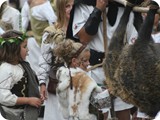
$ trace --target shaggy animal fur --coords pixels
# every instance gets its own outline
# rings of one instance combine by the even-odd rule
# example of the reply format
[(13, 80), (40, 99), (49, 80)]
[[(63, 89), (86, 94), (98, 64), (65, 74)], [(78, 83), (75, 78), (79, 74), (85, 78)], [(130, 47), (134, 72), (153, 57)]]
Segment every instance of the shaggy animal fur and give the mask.
[(90, 114), (89, 111), (89, 106), (91, 93), (94, 91), (99, 92), (101, 92), (101, 88), (97, 86), (96, 82), (92, 79), (83, 71), (79, 69), (70, 68), (71, 72), (73, 88), (71, 89), (69, 85), (70, 85), (70, 82), (69, 69), (64, 67), (61, 67), (57, 72), (57, 76), (60, 82), (57, 88), (58, 97), (64, 118), (68, 119), (70, 117), (74, 118), (76, 120), (97, 120), (97, 118), (94, 114)]
[[(110, 90), (110, 91), (113, 95), (121, 97), (125, 102), (131, 103), (138, 107), (143, 112), (154, 118), (160, 109), (160, 44), (154, 43), (154, 42), (151, 36), (154, 19), (155, 14), (157, 10), (159, 7), (156, 2), (152, 1), (150, 9), (147, 16), (138, 33), (138, 38), (134, 44), (132, 45), (123, 45), (123, 40), (126, 30), (127, 22), (128, 24), (129, 15), (132, 9), (132, 7), (128, 6), (126, 6), (125, 10), (118, 27), (113, 35), (110, 46), (103, 65), (105, 71), (106, 77), (106, 82)], [(129, 0), (129, 2), (135, 3), (133, 2), (137, 0)]]

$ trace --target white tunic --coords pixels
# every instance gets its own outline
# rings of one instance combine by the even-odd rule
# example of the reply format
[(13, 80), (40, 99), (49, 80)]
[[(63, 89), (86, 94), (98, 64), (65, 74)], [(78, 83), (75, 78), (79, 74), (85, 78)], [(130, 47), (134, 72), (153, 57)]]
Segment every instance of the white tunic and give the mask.
[(19, 81), (20, 81), (23, 76), (23, 72), (24, 73), (21, 65), (20, 64), (16, 65), (12, 65), (8, 63), (5, 63), (5, 62), (1, 64), (0, 67), (0, 104), (7, 106), (14, 106), (16, 104), (17, 100), (18, 97), (14, 94), (12, 94), (10, 90), (11, 90), (14, 85), (15, 84)]
[[(76, 35), (82, 27), (83, 27), (87, 20), (89, 16), (92, 12), (94, 8), (93, 6), (89, 6), (80, 4), (76, 7), (74, 12), (73, 27), (72, 25), (73, 34), (76, 38), (77, 37)], [(104, 48), (103, 33), (103, 23), (101, 22), (99, 26), (97, 34), (93, 37), (93, 38), (88, 44), (88, 45), (90, 48), (95, 50), (99, 52), (104, 52)], [(129, 44), (132, 44), (132, 41), (136, 39), (137, 37), (137, 31), (136, 31), (134, 26), (133, 25), (133, 13), (131, 13), (129, 22), (127, 26), (127, 37), (126, 35)], [(118, 25), (121, 16), (122, 16), (124, 9), (125, 8), (118, 8), (118, 14), (116, 22), (114, 26), (110, 26), (108, 22), (107, 23), (106, 30), (107, 28), (107, 35), (108, 45), (110, 42), (110, 40), (115, 30)], [(103, 68), (101, 67), (99, 67), (91, 71), (91, 77), (99, 84), (103, 84), (103, 82), (106, 78), (104, 74)], [(117, 97), (115, 100), (114, 105), (115, 103), (115, 111), (119, 111), (133, 107), (133, 105), (128, 104), (124, 102), (119, 98)], [(108, 9), (105, 10), (108, 11)]]
[[(77, 37), (76, 35), (82, 27), (83, 27), (87, 20), (89, 16), (92, 12), (94, 8), (92, 7), (94, 6), (81, 5), (83, 4), (79, 5), (75, 8), (75, 12), (74, 17), (72, 29), (73, 31), (73, 35)], [(92, 49), (96, 50), (100, 52), (104, 52), (104, 48), (103, 35), (103, 24), (104, 23), (100, 22), (99, 28), (97, 33), (89, 43), (89, 47)], [(133, 39), (137, 38), (137, 31), (136, 31), (134, 26), (133, 25), (133, 13), (131, 13), (129, 22), (127, 26), (127, 39), (130, 45)], [(122, 16), (124, 9), (125, 8), (119, 8), (117, 16), (117, 20), (114, 26), (109, 25), (108, 21), (107, 23), (107, 27), (106, 25), (107, 32), (107, 36), (108, 44), (110, 43), (110, 40), (113, 34), (113, 33), (118, 25), (121, 15)], [(108, 9), (105, 10), (108, 11)]]
[(20, 30), (20, 12), (16, 9), (12, 7), (8, 6), (4, 9), (1, 20), (4, 22), (11, 24), (14, 30)]

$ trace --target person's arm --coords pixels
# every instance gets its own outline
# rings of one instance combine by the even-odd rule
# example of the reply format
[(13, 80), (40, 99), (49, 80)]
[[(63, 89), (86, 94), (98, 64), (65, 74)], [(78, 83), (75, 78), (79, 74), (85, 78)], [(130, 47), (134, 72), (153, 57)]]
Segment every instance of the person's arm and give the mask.
[(93, 36), (97, 33), (100, 21), (101, 21), (101, 16), (103, 9), (104, 11), (108, 3), (108, 0), (97, 0), (96, 5), (93, 11), (90, 15), (88, 19), (84, 25), (78, 33), (79, 34), (77, 34), (80, 40), (83, 44), (85, 44), (89, 43)]
[[(12, 94), (11, 90), (15, 83), (16, 84), (18, 79), (19, 81), (23, 76), (23, 71), (19, 68), (18, 70), (17, 67), (11, 68), (14, 66), (12, 65), (7, 64), (3, 63), (5, 64), (2, 63), (0, 67), (0, 96), (1, 100), (0, 98), (0, 104), (5, 105), (3, 106), (8, 106), (23, 105), (28, 104), (32, 106), (39, 107), (41, 106), (39, 105), (41, 105), (43, 101), (42, 102), (39, 98), (33, 97), (19, 97), (14, 94)], [(13, 71), (16, 71), (14, 74)]]
[(44, 5), (43, 9), (41, 13), (44, 17), (49, 23), (49, 25), (51, 25), (56, 22), (57, 18), (53, 9), (49, 1), (48, 0), (46, 4), (45, 2), (45, 7)]
[(21, 19), (22, 23), (22, 30), (26, 31), (29, 24), (29, 13), (30, 9), (27, 1), (26, 1), (23, 6), (21, 12), (21, 17), (22, 21)]
[[(17, 100), (17, 96), (11, 93), (10, 88), (11, 90), (11, 86), (13, 86), (13, 81), (14, 83), (13, 76), (13, 75), (11, 71), (12, 71), (10, 66), (5, 64), (6, 63), (2, 63), (0, 66), (0, 72), (1, 70), (0, 75), (0, 104), (8, 106), (13, 106), (15, 105)], [(20, 73), (18, 73), (22, 75), (24, 74)]]
[(38, 108), (39, 107), (40, 107), (43, 102), (38, 98), (34, 97), (18, 97), (16, 103), (16, 105), (22, 105), (27, 104)]
[(46, 99), (47, 99), (47, 93), (46, 84), (49, 79), (49, 77), (48, 73), (51, 67), (49, 63), (51, 63), (52, 58), (51, 49), (51, 44), (49, 43), (44, 43), (44, 42), (49, 34), (48, 32), (45, 32), (42, 37), (41, 52), (41, 56), (39, 58), (39, 69), (37, 75), (38, 73), (38, 78), (40, 86), (40, 93), (43, 100)]
[(20, 29), (21, 25), (20, 21), (21, 17), (20, 19), (21, 16), (20, 13), (17, 9), (10, 7), (10, 10), (12, 10), (11, 13), (7, 13), (9, 14), (13, 14), (11, 16), (12, 21), (11, 19), (12, 22), (11, 23), (14, 30), (18, 30), (18, 32), (21, 28)]

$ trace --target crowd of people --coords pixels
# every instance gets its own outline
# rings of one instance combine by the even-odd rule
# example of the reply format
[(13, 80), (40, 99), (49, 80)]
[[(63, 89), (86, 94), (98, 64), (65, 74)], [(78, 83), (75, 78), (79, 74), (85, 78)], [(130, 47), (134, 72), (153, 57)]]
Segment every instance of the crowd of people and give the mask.
[[(152, 120), (144, 113), (140, 112), (137, 107), (129, 103), (124, 102), (120, 97), (111, 95), (105, 82), (106, 78), (102, 64), (104, 58), (114, 32), (117, 27), (125, 8), (124, 6), (116, 2), (111, 2), (108, 0), (32, 0), (17, 1), (1, 0), (0, 3), (0, 97), (0, 112), (5, 119), (12, 120), (37, 120), (39, 116), (42, 106), (45, 106), (43, 116), (43, 120), (107, 120), (110, 118), (120, 120)], [(135, 13), (131, 12), (127, 26), (125, 44), (133, 44), (138, 35), (138, 29), (134, 22)], [(160, 18), (159, 14), (156, 14), (152, 35), (155, 43), (160, 43), (160, 29), (159, 22)], [(54, 93), (49, 90), (49, 85), (51, 85), (51, 72), (55, 74), (54, 82)], [(145, 19), (146, 14), (141, 14), (142, 20)], [(146, 0), (139, 0), (140, 4)], [(129, 2), (133, 2), (135, 0), (128, 0)], [(52, 68), (56, 69), (54, 72)]]

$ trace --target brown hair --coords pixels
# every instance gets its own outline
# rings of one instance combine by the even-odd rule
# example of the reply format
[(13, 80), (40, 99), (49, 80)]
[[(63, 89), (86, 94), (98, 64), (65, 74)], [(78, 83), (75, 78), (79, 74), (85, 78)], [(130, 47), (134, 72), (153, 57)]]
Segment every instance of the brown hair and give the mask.
[[(76, 57), (75, 58), (79, 57), (79, 56), (84, 49), (84, 47), (81, 46), (83, 46), (82, 44), (78, 42), (74, 42), (74, 41), (70, 39), (66, 39), (66, 40), (58, 44), (55, 48), (53, 52), (54, 52), (55, 56), (57, 56), (56, 62), (66, 62), (67, 65), (70, 65), (72, 58)], [(83, 49), (81, 49), (82, 47)]]
[[(6, 62), (12, 64), (16, 64), (20, 61), (23, 59), (21, 59), (20, 50), (20, 45), (23, 41), (22, 40), (18, 40), (20, 36), (23, 36), (23, 33), (20, 32), (15, 30), (10, 30), (1, 35), (1, 37), (5, 42), (4, 44), (0, 46), (0, 62)], [(19, 42), (7, 42), (12, 39), (15, 39)]]

